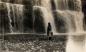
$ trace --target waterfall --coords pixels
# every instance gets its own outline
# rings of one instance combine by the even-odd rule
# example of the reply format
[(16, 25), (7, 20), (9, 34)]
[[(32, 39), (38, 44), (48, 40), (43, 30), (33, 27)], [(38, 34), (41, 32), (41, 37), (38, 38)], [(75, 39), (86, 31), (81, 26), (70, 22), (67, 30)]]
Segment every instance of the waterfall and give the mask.
[[(64, 17), (62, 17), (63, 18), (63, 21), (65, 19), (65, 21), (68, 24), (65, 26), (70, 27), (68, 29), (69, 34), (70, 32), (74, 33), (74, 32), (77, 33), (77, 32), (83, 32), (84, 30), (83, 30), (83, 17), (84, 17), (83, 13), (82, 13), (82, 9), (81, 9), (81, 1), (80, 0), (54, 0), (56, 6), (56, 9), (53, 11)], [(68, 2), (71, 1), (71, 4), (75, 6), (72, 6), (72, 8), (75, 8), (72, 10), (68, 8), (71, 8), (70, 5), (68, 5)], [(74, 28), (73, 26), (75, 26)], [(57, 17), (58, 18), (58, 17)], [(66, 19), (65, 18), (66, 18)], [(74, 23), (73, 23), (74, 22)]]
[(41, 0), (40, 2), (41, 4), (39, 6), (39, 2), (38, 4), (39, 0), (36, 0), (36, 5), (35, 3), (34, 8), (40, 8), (43, 14), (43, 17), (45, 25), (45, 29), (47, 30), (48, 23), (50, 22), (52, 27), (52, 30), (55, 34), (56, 32), (56, 28), (53, 15), (51, 9), (51, 5), (50, 0)]
[[(48, 22), (50, 22), (52, 26), (52, 31), (55, 33), (60, 33), (56, 31), (60, 31), (56, 29), (56, 28), (60, 25), (56, 26), (53, 12), (55, 12), (62, 16), (62, 18), (61, 16), (62, 20), (64, 20), (66, 24), (66, 27), (68, 31), (67, 33), (74, 32), (74, 33), (77, 32), (75, 33), (79, 32), (83, 32), (84, 31), (83, 28), (83, 14), (81, 10), (82, 10), (81, 7), (81, 1), (79, 0), (51, 0), (53, 1), (49, 0), (31, 0), (34, 1), (33, 6), (34, 10), (36, 8), (38, 8), (42, 11), (43, 15), (44, 25), (45, 23), (45, 29), (47, 29)], [(9, 22), (10, 28), (10, 32), (11, 32), (15, 31), (13, 32), (19, 31), (17, 32), (22, 31), (23, 33), (23, 19), (24, 15), (23, 17), (24, 13), (24, 10), (23, 12), (24, 8), (24, 5), (22, 4), (17, 4), (8, 3), (6, 3), (11, 1), (9, 0), (6, 1), (8, 2), (2, 2), (2, 0), (0, 0), (0, 3), (2, 3), (6, 4), (7, 9), (8, 13)], [(53, 2), (55, 6), (56, 9), (52, 10), (53, 6), (51, 6), (52, 3), (50, 2)], [(18, 0), (18, 2), (22, 3), (22, 1)], [(16, 2), (14, 1), (16, 3), (17, 1)]]
[(24, 16), (23, 11), (23, 7), (24, 9), (23, 5), (18, 4), (14, 4), (2, 2), (0, 2), (6, 4), (7, 10), (8, 14), (7, 12), (9, 20), (9, 25), (10, 31), (11, 33), (16, 32), (23, 32), (23, 14)]
[[(36, 8), (40, 8), (40, 10), (41, 10), (43, 14), (43, 18), (45, 26), (45, 29), (47, 29), (48, 22), (50, 22), (52, 26), (52, 31), (55, 33), (60, 33), (56, 31), (58, 31), (56, 28), (59, 26), (56, 26), (54, 17), (53, 12), (55, 12), (62, 16), (61, 19), (62, 17), (62, 21), (63, 19), (66, 23), (66, 27), (68, 31), (67, 33), (72, 32), (77, 32), (75, 33), (79, 32), (83, 32), (84, 31), (83, 28), (83, 15), (81, 9), (82, 11), (81, 6), (81, 1), (79, 0), (70, 0), (72, 1), (68, 0), (52, 0), (53, 1), (50, 0), (37, 0), (33, 1), (36, 2), (32, 4), (34, 4), (33, 8), (35, 9)], [(23, 8), (24, 10), (24, 5), (20, 4), (15, 4), (3, 2), (1, 3), (5, 3), (7, 7), (9, 21), (10, 29), (11, 32), (15, 31), (13, 32), (18, 31), (18, 32), (21, 31), (23, 32), (23, 16), (24, 18), (23, 14), (24, 15), (23, 11), (24, 13)], [(52, 1), (55, 3), (55, 8), (57, 9), (52, 10), (53, 5), (52, 7), (51, 4)], [(74, 10), (69, 9), (71, 8), (74, 8)], [(73, 5), (72, 7), (71, 5), (72, 3)], [(70, 3), (70, 6), (69, 4)]]
[(53, 0), (55, 4), (56, 8), (56, 10), (61, 10), (68, 9), (68, 0)]
[[(73, 16), (73, 19), (74, 19), (74, 26), (75, 26), (75, 31), (73, 32), (72, 33), (76, 32), (75, 33), (80, 33), (83, 32), (84, 30), (83, 30), (83, 17), (85, 17), (83, 16), (82, 9), (81, 9), (81, 1), (80, 0), (72, 0), (73, 3), (74, 3), (74, 6), (73, 5), (71, 5), (72, 7), (71, 8), (73, 7), (74, 11), (71, 10), (68, 11), (69, 14), (71, 14)], [(84, 52), (84, 48), (86, 48), (84, 47), (85, 44), (84, 44), (85, 42), (84, 42), (84, 38), (85, 38), (83, 34), (80, 35), (77, 35), (78, 34), (70, 35), (68, 36), (68, 41), (67, 41), (67, 44), (66, 44), (67, 46), (66, 46), (66, 52)], [(72, 22), (73, 22), (73, 21)], [(70, 33), (71, 34), (71, 33)]]
[[(44, 15), (44, 19), (46, 27), (47, 27), (48, 26), (48, 22), (50, 22), (52, 27), (52, 30), (55, 34), (56, 32), (56, 28), (53, 15), (52, 16), (51, 5), (50, 0), (42, 0), (41, 2), (41, 6), (45, 8), (40, 9), (43, 11)], [(46, 14), (45, 15), (45, 13), (46, 13)], [(46, 28), (46, 29), (47, 29), (48, 28)]]
[[(83, 17), (84, 17), (82, 12), (68, 12), (71, 13), (73, 16), (74, 17), (75, 27), (76, 27), (75, 32), (83, 32), (85, 30), (83, 29)], [(72, 13), (73, 13), (73, 14)]]
[[(42, 11), (43, 15), (43, 17), (45, 25), (45, 29), (47, 30), (48, 23), (50, 22), (52, 26), (52, 31), (56, 33), (55, 24), (54, 23), (54, 19), (51, 15), (47, 10), (46, 8), (38, 6), (34, 6), (34, 9), (38, 8)], [(45, 13), (46, 13), (46, 14), (45, 15)]]
[(10, 8), (10, 4), (8, 3), (6, 3), (8, 14), (9, 22), (10, 28), (10, 32), (13, 32), (13, 28), (11, 24), (12, 23), (11, 16), (10, 12), (11, 12)]
[[(57, 13), (57, 15), (59, 15), (57, 18), (59, 17), (60, 18), (65, 22), (65, 26), (67, 26), (65, 27), (67, 29), (67, 33), (73, 33), (75, 31), (75, 28), (73, 27), (74, 26), (72, 21), (74, 21), (72, 15), (70, 13), (69, 14), (67, 10), (64, 11), (61, 11), (61, 10), (56, 10), (56, 11), (53, 11)], [(60, 16), (60, 17), (59, 16)]]
[[(24, 16), (23, 11), (24, 6), (19, 4), (14, 4), (10, 7), (12, 7), (13, 16), (14, 24), (14, 28), (19, 28), (18, 29), (18, 32), (23, 32), (23, 16), (24, 18), (23, 14)], [(16, 26), (17, 24), (15, 23), (18, 23), (18, 26)], [(15, 29), (15, 30), (16, 30), (17, 29)]]

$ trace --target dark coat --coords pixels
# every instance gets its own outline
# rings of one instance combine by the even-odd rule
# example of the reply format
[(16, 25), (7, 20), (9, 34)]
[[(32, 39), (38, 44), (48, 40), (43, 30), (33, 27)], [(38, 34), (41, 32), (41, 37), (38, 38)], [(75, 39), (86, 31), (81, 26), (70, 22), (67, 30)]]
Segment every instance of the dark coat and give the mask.
[(52, 24), (48, 23), (47, 32), (47, 36), (49, 36), (49, 34), (51, 31), (52, 30), (51, 25)]

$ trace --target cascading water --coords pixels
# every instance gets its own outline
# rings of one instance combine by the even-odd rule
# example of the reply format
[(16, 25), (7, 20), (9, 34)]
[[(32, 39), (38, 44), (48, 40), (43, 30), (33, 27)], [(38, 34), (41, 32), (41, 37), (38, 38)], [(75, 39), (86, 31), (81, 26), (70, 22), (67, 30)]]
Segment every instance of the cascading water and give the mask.
[[(84, 46), (85, 44), (84, 44), (85, 42), (84, 42), (84, 39), (85, 38), (83, 34), (81, 34), (81, 36), (79, 36), (79, 34), (78, 34), (78, 36), (77, 36), (77, 33), (81, 33), (81, 32), (84, 32), (84, 30), (83, 30), (83, 18), (84, 17), (82, 12), (82, 9), (81, 9), (81, 0), (54, 0), (54, 1), (56, 4), (55, 5), (56, 5), (56, 11), (55, 12), (57, 12), (59, 14), (64, 17), (62, 18), (64, 20), (65, 19), (66, 25), (67, 27), (70, 27), (67, 29), (69, 34), (71, 34), (74, 33), (74, 35), (70, 35), (68, 36), (67, 47), (66, 47), (66, 52), (84, 52), (84, 49), (85, 47)], [(69, 4), (68, 2), (70, 2)], [(75, 35), (75, 36), (74, 36)]]
[(42, 11), (43, 15), (43, 17), (45, 25), (45, 30), (46, 30), (49, 22), (50, 22), (52, 26), (52, 30), (55, 34), (56, 32), (56, 27), (54, 22), (54, 18), (52, 14), (51, 7), (51, 5), (50, 0), (40, 0), (40, 4), (39, 5), (39, 0), (36, 0), (35, 2), (34, 9), (37, 8), (38, 8)]
[[(49, 13), (45, 7), (35, 6), (34, 5), (34, 10), (37, 8), (39, 8), (43, 14), (43, 17), (45, 25), (45, 29), (47, 30), (48, 23), (50, 22), (52, 26), (53, 29), (51, 30), (55, 33), (56, 33), (55, 24), (54, 23), (54, 19), (50, 13)], [(45, 15), (45, 13), (46, 13), (46, 14)]]
[[(17, 28), (18, 28), (18, 32), (21, 32), (22, 34), (23, 30), (23, 14), (24, 16), (23, 11), (23, 7), (24, 9), (23, 5), (15, 4), (11, 6), (12, 8), (13, 16), (14, 24), (14, 28)], [(16, 23), (18, 23), (18, 26), (16, 27)], [(16, 30), (17, 29), (15, 29), (15, 30)]]
[[(73, 30), (75, 32), (79, 32), (84, 31), (83, 28), (83, 15), (81, 7), (81, 2), (82, 1), (78, 0), (73, 1), (75, 0), (54, 0), (56, 7), (56, 12), (62, 15), (60, 16), (63, 16), (63, 21), (65, 17), (66, 18), (70, 20), (69, 21), (71, 20), (71, 23), (67, 22), (67, 24), (70, 24), (68, 25), (73, 27), (71, 28), (71, 27), (67, 29), (70, 29), (69, 31), (72, 32), (72, 31), (71, 29), (75, 29)], [(68, 9), (71, 7), (74, 9), (72, 10)], [(72, 1), (71, 2), (72, 5), (67, 5), (71, 3), (68, 2)], [(74, 22), (72, 25), (73, 20)], [(76, 27), (74, 28), (73, 26), (74, 26)], [(80, 11), (77, 11), (78, 10)], [(66, 14), (66, 15), (65, 16), (65, 14)], [(66, 21), (66, 20), (65, 19), (65, 21)], [(66, 26), (67, 26), (67, 25), (66, 24)], [(79, 25), (79, 26), (78, 27), (78, 25)]]
[[(67, 47), (66, 47), (66, 52), (84, 52), (84, 37), (82, 33), (80, 37), (79, 34), (76, 33), (80, 33), (83, 32), (84, 30), (83, 30), (83, 17), (85, 17), (83, 16), (82, 9), (81, 9), (81, 0), (64, 0), (64, 1), (63, 0), (54, 0), (56, 4), (55, 5), (56, 5), (56, 11), (57, 13), (64, 17), (62, 18), (64, 20), (64, 18), (67, 25), (65, 26), (70, 27), (67, 29), (69, 34), (71, 34), (74, 33), (74, 35), (70, 35), (68, 36)], [(69, 4), (68, 2), (70, 2)], [(65, 2), (66, 1), (66, 2)], [(63, 4), (62, 4), (63, 3)], [(75, 35), (75, 36), (74, 35)], [(78, 35), (78, 36), (77, 36)]]
[[(2, 3), (6, 4), (8, 13), (9, 23), (10, 33), (17, 32), (23, 32), (23, 23), (22, 25), (23, 21), (23, 5), (18, 4), (14, 4), (2, 2)], [(13, 16), (12, 17), (12, 15), (13, 15)]]
[[(58, 30), (56, 28), (60, 25), (56, 26), (55, 23), (54, 17), (55, 18), (53, 15), (53, 12), (55, 12), (61, 15), (62, 16), (64, 17), (61, 17), (62, 21), (63, 19), (65, 23), (66, 22), (67, 25), (64, 25), (69, 28), (67, 28), (68, 32), (66, 33), (73, 32), (79, 32), (83, 31), (83, 20), (82, 22), (83, 18), (83, 15), (81, 10), (81, 6), (80, 0), (74, 0), (76, 1), (72, 0), (74, 1), (66, 0), (54, 0), (50, 1), (52, 0), (39, 0), (41, 1), (37, 0), (33, 1), (36, 3), (33, 5), (34, 10), (36, 8), (40, 8), (40, 9), (43, 14), (44, 23), (45, 25), (45, 29), (47, 29), (47, 25), (49, 21), (50, 22), (52, 26), (52, 30), (55, 34)], [(12, 4), (6, 3), (7, 8), (8, 12), (9, 22), (10, 27), (10, 31), (13, 32), (14, 31), (15, 33), (16, 29), (19, 31), (21, 31), (21, 29), (23, 33), (23, 14), (24, 16), (23, 11), (24, 13), (23, 9), (24, 9), (23, 5), (19, 4)], [(52, 12), (52, 7), (54, 6), (51, 6), (51, 2), (53, 1), (54, 3), (55, 4), (55, 8)], [(72, 10), (69, 8), (74, 8)], [(72, 3), (73, 5), (74, 6), (71, 5)], [(14, 23), (14, 25), (11, 24)], [(58, 15), (57, 18), (58, 20)], [(5, 3), (4, 1), (3, 3)], [(78, 4), (79, 2), (80, 4)], [(58, 24), (57, 22), (56, 24)], [(22, 20), (19, 20), (20, 19)]]
[(6, 3), (8, 13), (8, 17), (10, 22), (9, 21), (10, 28), (10, 32), (13, 33), (13, 28), (11, 24), (12, 23), (11, 16), (10, 12), (11, 12), (10, 8), (10, 4), (8, 3)]
[(53, 0), (55, 4), (57, 10), (61, 10), (68, 9), (68, 0)]
[[(68, 24), (67, 26), (69, 26), (68, 30), (69, 30), (69, 34), (71, 34), (74, 33), (74, 35), (70, 35), (68, 36), (68, 42), (67, 42), (66, 52), (84, 52), (84, 36), (81, 34), (81, 36), (77, 36), (77, 34), (76, 33), (79, 33), (85, 31), (83, 30), (83, 14), (81, 9), (81, 1), (80, 0), (78, 0), (76, 2), (75, 1), (72, 1), (73, 3), (77, 5), (74, 5), (74, 7), (73, 8), (74, 10), (71, 10), (69, 9), (70, 7), (67, 7), (65, 11), (64, 8), (61, 8), (61, 6), (58, 4), (59, 6), (58, 5), (56, 10), (58, 10), (58, 11), (55, 12), (59, 13), (58, 11), (60, 11), (61, 14), (62, 16), (65, 16), (63, 17), (64, 20), (64, 17), (66, 17), (67, 18), (65, 21), (65, 22)], [(68, 18), (69, 19), (69, 22), (66, 22)], [(65, 7), (68, 6), (67, 4)], [(65, 12), (67, 15), (64, 14)], [(60, 6), (60, 9), (59, 9), (59, 6)], [(78, 7), (77, 9), (76, 7)], [(62, 9), (62, 11), (60, 9)], [(77, 2), (78, 2), (78, 5)], [(77, 11), (77, 10), (79, 10)], [(69, 0), (70, 1), (70, 0)], [(59, 1), (60, 2), (60, 1)], [(68, 3), (68, 2), (67, 3)], [(72, 6), (73, 6), (73, 5)], [(58, 9), (59, 9), (59, 10)], [(62, 14), (63, 14), (63, 15)], [(74, 36), (75, 35), (75, 36)], [(82, 38), (81, 38), (82, 37)]]

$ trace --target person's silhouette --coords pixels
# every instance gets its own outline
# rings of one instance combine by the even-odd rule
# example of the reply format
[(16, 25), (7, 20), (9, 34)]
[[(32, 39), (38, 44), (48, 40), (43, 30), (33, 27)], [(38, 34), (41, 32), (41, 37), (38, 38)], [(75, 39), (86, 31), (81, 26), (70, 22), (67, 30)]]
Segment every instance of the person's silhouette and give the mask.
[(48, 37), (52, 29), (51, 26), (50, 22), (48, 24), (47, 31), (47, 35)]

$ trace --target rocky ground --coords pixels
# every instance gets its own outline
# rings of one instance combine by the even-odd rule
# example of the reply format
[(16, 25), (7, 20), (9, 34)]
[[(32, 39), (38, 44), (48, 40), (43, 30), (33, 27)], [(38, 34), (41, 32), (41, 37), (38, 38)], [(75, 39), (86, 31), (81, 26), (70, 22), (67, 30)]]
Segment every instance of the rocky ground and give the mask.
[[(52, 38), (52, 40), (48, 40), (47, 37), (46, 38), (44, 38), (40, 36), (40, 38), (38, 38), (38, 36), (37, 37), (34, 36), (34, 37), (28, 36), (28, 38), (25, 37), (25, 36), (22, 37), (22, 36), (19, 37), (19, 36), (4, 36), (6, 39), (3, 40), (3, 39), (0, 39), (0, 46), (1, 47), (0, 50), (1, 52), (65, 52), (65, 47), (66, 47), (66, 36), (58, 36), (57, 37), (56, 36)], [(21, 38), (20, 37), (21, 37)], [(20, 38), (20, 39), (19, 39)], [(29, 39), (28, 39), (29, 38)], [(32, 38), (32, 39), (31, 39)]]

